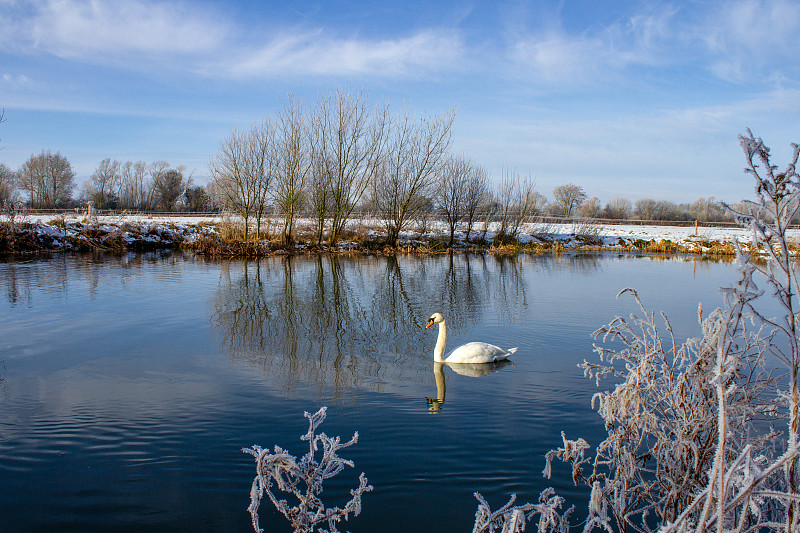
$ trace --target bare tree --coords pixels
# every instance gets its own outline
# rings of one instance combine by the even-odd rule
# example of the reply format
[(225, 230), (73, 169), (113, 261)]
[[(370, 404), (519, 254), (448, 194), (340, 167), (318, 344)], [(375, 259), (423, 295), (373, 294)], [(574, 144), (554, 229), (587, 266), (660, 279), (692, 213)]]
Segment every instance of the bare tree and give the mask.
[(276, 161), (275, 184), (275, 202), (284, 217), (283, 237), (284, 243), (291, 244), (293, 240), (294, 222), (302, 207), (306, 194), (306, 185), (311, 176), (313, 165), (309, 135), (308, 118), (298, 101), (290, 96), (289, 102), (282, 107), (277, 116), (277, 129), (275, 141)]
[(437, 206), (445, 213), (450, 231), (450, 246), (453, 245), (456, 227), (462, 220), (466, 220), (466, 231), (465, 240), (468, 240), (479, 208), (486, 200), (488, 189), (486, 169), (472, 161), (463, 154), (449, 158), (440, 175), (438, 190), (435, 196)]
[(657, 208), (657, 202), (653, 199), (646, 198), (646, 199), (635, 200), (635, 213), (638, 219), (647, 221), (655, 219)]
[(464, 202), (466, 217), (466, 229), (465, 240), (468, 240), (480, 206), (488, 204), (487, 197), (489, 193), (488, 184), (488, 174), (485, 168), (479, 165), (473, 165), (467, 179), (467, 187)]
[(605, 215), (607, 218), (620, 219), (627, 219), (631, 216), (632, 206), (629, 199), (622, 197), (616, 197), (609, 201), (605, 209)]
[(19, 187), (29, 193), (31, 206), (41, 208), (52, 208), (65, 206), (69, 204), (74, 186), (75, 174), (67, 158), (58, 152), (54, 154), (44, 150), (38, 155), (33, 155), (23, 164), (18, 173)]
[(226, 209), (230, 209), (243, 218), (245, 241), (249, 236), (250, 218), (260, 197), (259, 184), (254, 178), (246, 161), (248, 154), (248, 132), (234, 128), (220, 145), (218, 152), (209, 164), (209, 171), (213, 181), (215, 194), (219, 195), (218, 200)]
[(153, 192), (152, 181), (149, 177), (146, 163), (143, 161), (132, 162), (128, 161), (121, 166), (120, 173), (121, 177), (120, 194), (120, 206), (124, 208), (142, 210), (147, 210), (152, 208), (152, 200)]
[(105, 158), (98, 166), (92, 175), (86, 183), (86, 195), (94, 204), (98, 209), (115, 208), (119, 200), (119, 192), (121, 184), (121, 175), (120, 171), (121, 165), (119, 161)]
[(7, 166), (4, 164), (0, 163), (0, 209), (9, 202), (15, 199), (16, 191), (17, 173), (13, 171)]
[(578, 207), (583, 203), (587, 196), (582, 187), (571, 183), (559, 186), (553, 189), (554, 201), (560, 212), (565, 217), (570, 218)]
[(472, 168), (472, 162), (464, 155), (450, 157), (440, 175), (438, 190), (435, 196), (436, 204), (444, 213), (450, 230), (449, 246), (453, 245), (456, 226), (464, 217), (466, 213), (466, 200), (470, 172)]
[(177, 202), (180, 200), (191, 181), (191, 176), (187, 177), (184, 176), (184, 167), (180, 166), (176, 168), (171, 168), (160, 174), (159, 178), (153, 180), (154, 189), (157, 205), (159, 209), (167, 212), (175, 211)]
[(596, 196), (592, 196), (592, 197), (585, 200), (579, 207), (579, 213), (581, 217), (586, 218), (596, 218), (600, 213), (602, 209), (601, 207), (600, 200)]
[(498, 236), (502, 238), (508, 234), (508, 228), (513, 222), (513, 206), (519, 196), (520, 179), (518, 173), (514, 170), (504, 169), (501, 179), (494, 197), (497, 202), (497, 208), (500, 225)]
[(694, 220), (710, 222), (716, 221), (731, 220), (730, 213), (726, 212), (722, 204), (715, 200), (713, 196), (706, 198), (700, 197), (687, 207), (688, 213)]
[(314, 121), (313, 152), (316, 159), (315, 166), (326, 186), (330, 221), (329, 244), (337, 244), (348, 220), (374, 176), (386, 136), (388, 111), (386, 107), (372, 109), (363, 92), (350, 92), (340, 88), (333, 94), (329, 94), (320, 100)]
[(315, 151), (312, 151), (312, 165), (307, 194), (312, 217), (314, 224), (314, 230), (316, 238), (316, 245), (321, 245), (324, 237), (325, 223), (328, 215), (330, 202), (330, 193), (326, 179), (325, 172), (325, 166), (322, 160), (322, 155)]
[(219, 196), (223, 206), (232, 210), (244, 219), (245, 240), (249, 235), (250, 218), (255, 216), (257, 232), (256, 237), (260, 239), (260, 230), (270, 184), (274, 174), (274, 159), (273, 155), (274, 137), (274, 130), (268, 118), (259, 125), (255, 125), (246, 131), (234, 128), (222, 143), (215, 157), (209, 164), (209, 169), (214, 185), (214, 189)]
[(418, 214), (429, 205), (429, 197), (435, 189), (437, 183), (434, 178), (444, 165), (450, 145), (452, 124), (454, 119), (454, 113), (432, 117), (423, 116), (417, 121), (406, 111), (391, 128), (385, 156), (375, 176), (373, 201), (386, 226), (388, 245), (396, 245), (400, 233), (411, 218)]
[(158, 195), (158, 184), (164, 181), (166, 174), (169, 170), (170, 164), (166, 161), (161, 160), (151, 163), (148, 167), (149, 182), (150, 188), (148, 199), (148, 209), (153, 210), (158, 209), (160, 201)]
[(536, 192), (533, 180), (528, 176), (523, 180), (517, 171), (506, 169), (501, 180), (496, 196), (498, 204), (498, 215), (500, 219), (500, 226), (497, 237), (501, 241), (506, 238), (517, 239), (520, 227), (528, 217), (535, 214), (536, 207), (542, 197)]
[(256, 228), (256, 238), (260, 240), (262, 222), (267, 207), (272, 185), (275, 175), (276, 164), (275, 149), (275, 128), (268, 116), (260, 123), (251, 128), (248, 159), (252, 173), (258, 185), (256, 189), (258, 196), (255, 206)]

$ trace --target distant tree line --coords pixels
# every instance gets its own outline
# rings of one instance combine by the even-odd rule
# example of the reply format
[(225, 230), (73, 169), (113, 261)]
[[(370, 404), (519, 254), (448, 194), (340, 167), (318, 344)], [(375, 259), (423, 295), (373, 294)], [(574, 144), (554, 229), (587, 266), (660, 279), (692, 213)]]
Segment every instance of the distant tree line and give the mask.
[(75, 199), (75, 174), (66, 156), (48, 151), (32, 155), (16, 172), (0, 163), (0, 204), (20, 201), (24, 192), (30, 208), (67, 208), (91, 203), (98, 209), (149, 211), (232, 212), (244, 218), (245, 238), (250, 238), (250, 227), (261, 239), (265, 218), (278, 216), (283, 221), (279, 236), (288, 244), (296, 240), (296, 222), (299, 216), (311, 220), (315, 242), (334, 244), (342, 239), (348, 221), (356, 214), (372, 214), (383, 223), (388, 244), (394, 244), (410, 224), (436, 214), (447, 222), (451, 245), (458, 228), (470, 238), (477, 227), (485, 233), (488, 221), (499, 223), (498, 238), (516, 238), (523, 223), (542, 217), (620, 220), (728, 222), (733, 220), (711, 196), (691, 203), (676, 203), (664, 200), (613, 198), (605, 205), (574, 182), (554, 187), (550, 201), (536, 189), (534, 179), (507, 168), (493, 181), (483, 166), (451, 150), (451, 134), (455, 112), (414, 115), (408, 111), (392, 112), (388, 105), (374, 105), (364, 93), (340, 88), (322, 95), (310, 106), (291, 96), (271, 115), (248, 127), (233, 127), (208, 163), (210, 183), (196, 186), (186, 168), (161, 161), (150, 163), (103, 159), (83, 185)]
[[(632, 203), (629, 199), (622, 197), (612, 198), (604, 207), (596, 197), (585, 198), (576, 211), (581, 218), (598, 218), (616, 220), (671, 221), (729, 222), (733, 222), (732, 216), (722, 208), (721, 204), (715, 200), (713, 196), (707, 198), (701, 197), (691, 203), (678, 203), (666, 200), (657, 200), (650, 198), (639, 199)], [(566, 214), (555, 201), (549, 205), (548, 214), (559, 216)]]
[(213, 204), (204, 187), (193, 185), (191, 175), (187, 176), (185, 167), (181, 165), (173, 167), (166, 161), (159, 161), (148, 164), (142, 161), (124, 163), (107, 158), (102, 161), (84, 184), (80, 197), (82, 203), (91, 201), (95, 207), (102, 209), (116, 209), (169, 212), (178, 211), (209, 211), (213, 209)]
[(0, 204), (20, 200), (20, 192), (26, 193), (28, 206), (35, 209), (53, 209), (83, 206), (90, 202), (98, 209), (109, 209), (147, 211), (212, 211), (215, 207), (205, 188), (193, 185), (191, 175), (186, 176), (186, 168), (180, 165), (173, 168), (165, 160), (148, 164), (143, 161), (121, 163), (116, 160), (104, 159), (85, 182), (76, 200), (75, 195), (75, 174), (68, 159), (58, 152), (43, 151), (33, 155), (15, 172), (4, 164), (0, 164)]

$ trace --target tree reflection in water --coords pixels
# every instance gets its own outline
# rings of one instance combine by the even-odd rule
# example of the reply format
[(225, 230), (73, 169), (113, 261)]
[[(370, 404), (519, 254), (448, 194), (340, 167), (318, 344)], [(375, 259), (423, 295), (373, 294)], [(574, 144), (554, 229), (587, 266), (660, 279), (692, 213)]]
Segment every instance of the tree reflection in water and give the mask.
[(132, 252), (123, 254), (94, 252), (90, 253), (66, 253), (32, 258), (22, 257), (0, 257), (0, 289), (11, 308), (23, 305), (32, 306), (35, 295), (42, 299), (43, 295), (64, 297), (84, 290), (88, 300), (93, 301), (108, 287), (126, 289), (131, 282), (145, 280), (151, 266), (164, 267), (157, 276), (174, 281), (182, 281), (183, 265), (190, 263), (205, 263), (204, 259), (189, 253), (181, 253), (167, 250), (140, 253)]
[(454, 331), (465, 331), (485, 321), (488, 309), (502, 319), (525, 316), (529, 299), (524, 272), (532, 258), (448, 254), (440, 256), (346, 256), (332, 255), (271, 257), (257, 262), (232, 262), (223, 264), (220, 286), (211, 303), (211, 319), (226, 353), (257, 368), (277, 386), (290, 390), (303, 383), (340, 390), (355, 388), (381, 389), (381, 383), (429, 379), (434, 341), (424, 330), (425, 319), (435, 310), (445, 313)]

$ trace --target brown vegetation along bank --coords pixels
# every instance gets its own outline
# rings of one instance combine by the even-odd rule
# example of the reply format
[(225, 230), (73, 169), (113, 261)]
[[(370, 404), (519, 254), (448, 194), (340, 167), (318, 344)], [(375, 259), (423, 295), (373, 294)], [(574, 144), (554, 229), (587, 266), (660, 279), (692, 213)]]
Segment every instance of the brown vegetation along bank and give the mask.
[(187, 249), (199, 254), (217, 258), (256, 257), (274, 254), (351, 253), (391, 254), (396, 253), (441, 253), (449, 250), (504, 254), (527, 253), (545, 254), (575, 251), (595, 252), (608, 251), (648, 253), (734, 255), (734, 240), (738, 240), (746, 250), (750, 242), (741, 230), (726, 228), (703, 228), (700, 232), (695, 228), (594, 226), (589, 230), (584, 226), (530, 224), (514, 238), (487, 231), (473, 234), (468, 241), (463, 234), (458, 234), (451, 248), (448, 233), (440, 228), (423, 228), (416, 232), (403, 234), (395, 245), (391, 245), (384, 234), (372, 226), (363, 225), (349, 229), (337, 245), (329, 246), (310, 237), (289, 244), (277, 238), (254, 239), (252, 233), (246, 239), (241, 225), (229, 220), (128, 220), (108, 217), (97, 221), (57, 218), (46, 221), (24, 222), (0, 221), (0, 254), (29, 254), (68, 251), (100, 250), (109, 251), (168, 249)]

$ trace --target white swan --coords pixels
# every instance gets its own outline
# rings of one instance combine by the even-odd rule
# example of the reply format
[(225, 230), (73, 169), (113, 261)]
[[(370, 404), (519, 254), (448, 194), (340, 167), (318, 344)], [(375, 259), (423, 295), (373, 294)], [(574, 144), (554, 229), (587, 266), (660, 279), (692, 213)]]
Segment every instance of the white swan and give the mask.
[(506, 350), (494, 345), (483, 342), (471, 342), (463, 345), (455, 349), (445, 358), (443, 357), (446, 345), (447, 329), (444, 317), (439, 313), (434, 313), (430, 318), (426, 326), (426, 329), (437, 323), (439, 324), (439, 331), (436, 345), (434, 351), (434, 361), (448, 363), (490, 363), (506, 359), (511, 355), (517, 351), (517, 347)]

